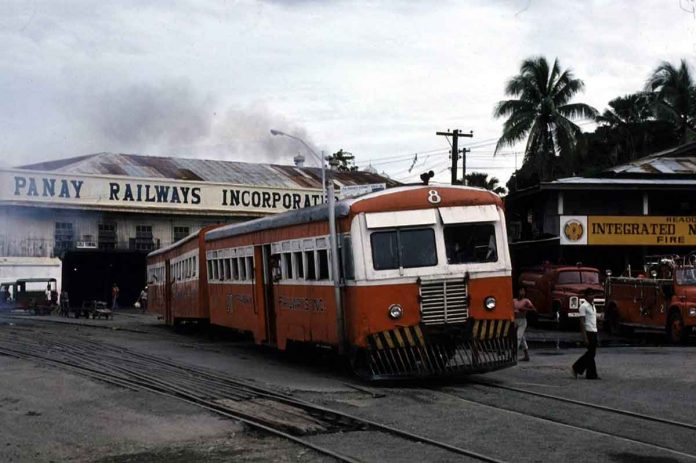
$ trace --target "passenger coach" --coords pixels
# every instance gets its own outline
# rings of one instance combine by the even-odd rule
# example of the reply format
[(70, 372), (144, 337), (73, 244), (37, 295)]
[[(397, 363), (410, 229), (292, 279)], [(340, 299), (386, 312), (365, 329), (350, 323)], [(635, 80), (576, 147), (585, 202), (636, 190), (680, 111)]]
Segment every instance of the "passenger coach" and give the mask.
[(168, 325), (176, 325), (183, 321), (208, 321), (210, 317), (204, 241), (205, 232), (218, 226), (209, 226), (167, 247), (154, 251), (148, 255), (147, 269), (148, 289), (148, 311), (160, 315)]
[[(501, 198), (488, 191), (464, 187), (415, 186), (395, 188), (336, 203), (335, 211), (339, 252), (340, 275), (333, 272), (327, 205), (297, 210), (244, 223), (224, 226), (205, 233), (205, 254), (211, 323), (252, 333), (256, 343), (268, 343), (284, 350), (290, 341), (308, 342), (337, 347), (349, 355), (358, 374), (373, 378), (388, 378), (482, 372), (511, 366), (517, 361), (513, 319), (511, 270)], [(196, 276), (205, 276), (201, 267)]]

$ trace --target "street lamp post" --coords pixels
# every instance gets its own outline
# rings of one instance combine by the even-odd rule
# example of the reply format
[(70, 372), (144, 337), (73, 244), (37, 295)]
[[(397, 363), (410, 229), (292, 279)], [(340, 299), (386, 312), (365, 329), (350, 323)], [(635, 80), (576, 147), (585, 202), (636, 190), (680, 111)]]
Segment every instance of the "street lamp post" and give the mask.
[(321, 156), (316, 153), (304, 140), (296, 136), (291, 135), (275, 129), (271, 129), (270, 132), (273, 136), (283, 136), (294, 139), (304, 145), (309, 152), (320, 162), (321, 168), (322, 186), (323, 198), (323, 202), (326, 202), (328, 200), (327, 195), (327, 191), (325, 171), (325, 160), (322, 152)]
[(340, 284), (340, 271), (338, 259), (338, 251), (337, 234), (335, 216), (335, 192), (332, 178), (330, 181), (331, 185), (327, 188), (325, 169), (325, 159), (323, 153), (320, 157), (305, 141), (298, 137), (273, 129), (269, 132), (274, 136), (285, 136), (294, 139), (304, 145), (310, 153), (321, 162), (322, 183), (322, 187), (324, 199), (327, 203), (328, 211), (329, 231), (331, 254), (331, 267), (333, 276), (337, 321), (337, 335), (338, 339), (339, 353), (344, 353), (345, 349), (345, 325)]

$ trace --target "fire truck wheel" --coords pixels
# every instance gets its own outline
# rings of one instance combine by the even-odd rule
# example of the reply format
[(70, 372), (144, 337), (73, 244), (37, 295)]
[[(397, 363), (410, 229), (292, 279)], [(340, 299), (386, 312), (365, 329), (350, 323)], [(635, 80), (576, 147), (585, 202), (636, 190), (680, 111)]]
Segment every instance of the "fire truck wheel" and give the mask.
[(681, 315), (678, 311), (672, 311), (669, 316), (667, 326), (667, 335), (668, 341), (672, 344), (683, 344), (686, 340), (686, 332)]

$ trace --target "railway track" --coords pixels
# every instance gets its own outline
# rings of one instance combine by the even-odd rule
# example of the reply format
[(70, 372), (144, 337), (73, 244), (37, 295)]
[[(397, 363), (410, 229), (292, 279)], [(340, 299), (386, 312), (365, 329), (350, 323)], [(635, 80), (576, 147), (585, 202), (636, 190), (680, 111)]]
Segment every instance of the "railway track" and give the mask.
[(471, 381), (471, 383), (486, 387), (538, 397), (591, 409), (627, 416), (650, 422), (665, 424), (675, 427), (696, 431), (696, 424), (689, 423), (673, 420), (663, 418), (631, 411), (578, 400), (541, 392), (534, 391), (521, 388), (493, 383), (486, 381)]
[[(565, 427), (595, 434), (609, 437), (648, 448), (665, 452), (681, 457), (696, 461), (696, 454), (686, 452), (676, 448), (628, 436), (617, 432), (613, 432), (583, 425), (573, 424), (567, 418), (561, 419), (546, 415), (540, 409), (531, 413), (509, 406), (493, 403), (489, 400), (476, 400), (462, 394), (462, 390), (458, 388), (444, 388), (437, 392), (455, 397), (459, 400), (475, 405), (503, 411), (509, 413), (519, 415)], [(468, 383), (490, 388), (531, 396), (606, 413), (634, 418), (641, 422), (654, 423), (667, 426), (674, 431), (679, 429), (689, 431), (696, 430), (696, 424), (672, 420), (622, 409), (602, 405), (530, 390), (483, 381), (471, 381)]]
[(398, 428), (300, 400), (287, 394), (201, 368), (120, 347), (75, 336), (69, 338), (46, 330), (17, 325), (0, 327), (0, 354), (26, 360), (41, 362), (117, 386), (138, 390), (143, 390), (184, 401), (206, 409), (219, 415), (242, 422), (251, 427), (289, 440), (340, 461), (357, 462), (357, 458), (311, 441), (312, 436), (324, 434), (364, 431), (389, 435), (400, 440), (436, 448), (454, 455), (464, 456), (477, 461), (500, 462), (498, 459)]

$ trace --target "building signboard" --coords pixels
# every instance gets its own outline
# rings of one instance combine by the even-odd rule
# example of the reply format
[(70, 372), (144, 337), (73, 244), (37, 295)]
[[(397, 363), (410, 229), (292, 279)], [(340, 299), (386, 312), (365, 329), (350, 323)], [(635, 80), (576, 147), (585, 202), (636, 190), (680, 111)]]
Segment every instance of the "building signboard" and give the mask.
[(655, 246), (696, 246), (696, 216), (560, 216), (560, 241), (562, 245), (632, 245)]
[(72, 175), (26, 170), (0, 170), (0, 204), (14, 204), (75, 207), (80, 208), (167, 211), (201, 214), (247, 213), (257, 215), (280, 212), (321, 204), (322, 194), (320, 189), (292, 189), (166, 179), (134, 178), (122, 176)]

